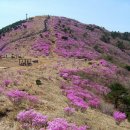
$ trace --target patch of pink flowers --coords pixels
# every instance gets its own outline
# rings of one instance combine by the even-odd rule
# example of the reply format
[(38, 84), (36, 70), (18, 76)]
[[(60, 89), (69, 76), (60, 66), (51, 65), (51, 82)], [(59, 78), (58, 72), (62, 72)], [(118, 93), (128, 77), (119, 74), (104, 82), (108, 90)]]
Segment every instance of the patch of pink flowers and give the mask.
[(7, 79), (3, 81), (3, 84), (7, 87), (10, 83), (11, 85), (12, 81), (8, 79)]
[(72, 124), (67, 122), (65, 119), (61, 118), (56, 118), (52, 121), (47, 123), (49, 124), (48, 125), (47, 130), (86, 130), (90, 127), (86, 126), (79, 126), (79, 127), (75, 124), (74, 123)]
[(23, 129), (35, 129), (46, 130), (44, 129), (49, 130), (88, 130), (89, 127), (87, 125), (81, 126), (77, 126), (77, 125), (73, 123), (69, 123), (66, 119), (62, 118), (56, 118), (51, 121), (48, 122), (48, 117), (44, 115), (41, 114), (41, 113), (34, 111), (36, 110), (30, 109), (28, 110), (22, 111), (17, 115), (17, 119), (21, 124)]
[(88, 79), (84, 79), (79, 76), (75, 75), (78, 73), (84, 71), (85, 74), (85, 71), (83, 70), (68, 70), (64, 69), (60, 71), (60, 76), (64, 78), (65, 79), (67, 79), (71, 81), (74, 85), (78, 85), (79, 86), (80, 84), (80, 87), (86, 89), (90, 89), (96, 91), (97, 93), (107, 95), (110, 91), (110, 89), (109, 88), (94, 82)]
[(100, 76), (98, 77), (105, 79), (103, 78), (108, 79), (112, 79), (117, 76), (116, 75), (116, 74), (118, 70), (117, 66), (114, 65), (108, 62), (103, 59), (96, 61), (90, 65), (88, 67), (84, 68), (84, 72), (86, 72), (88, 74), (93, 76), (94, 77)]
[(126, 118), (126, 114), (118, 111), (117, 111), (115, 112), (114, 112), (113, 116), (117, 123), (119, 124), (125, 120)]
[(37, 56), (48, 56), (50, 53), (50, 47), (51, 49), (50, 43), (44, 41), (43, 39), (39, 38), (32, 46), (32, 50), (34, 51), (34, 55)]
[[(72, 70), (66, 69), (61, 69), (59, 75), (64, 78), (69, 83), (63, 83), (61, 87), (62, 91), (63, 94), (70, 100), (71, 104), (72, 105), (73, 105), (77, 108), (81, 108), (81, 110), (84, 110), (88, 108), (89, 107), (97, 108), (99, 107), (101, 102), (100, 101), (100, 97), (103, 95), (107, 95), (110, 91), (110, 89), (109, 88), (94, 82), (89, 79), (85, 79), (78, 75), (81, 71), (84, 71), (85, 74), (85, 72), (84, 69), (70, 69)], [(101, 64), (105, 65), (105, 62), (101, 62)], [(98, 93), (98, 97), (97, 95)]]
[(70, 116), (71, 115), (75, 112), (75, 109), (70, 107), (66, 107), (65, 109), (64, 107), (64, 113), (65, 111), (66, 115)]
[(94, 101), (92, 102), (97, 101), (95, 104), (95, 106), (94, 105), (94, 104), (93, 105), (90, 106), (93, 107), (97, 107), (98, 106), (100, 105), (100, 101), (97, 96), (92, 93), (91, 92), (84, 89), (79, 86), (61, 85), (63, 86), (61, 87), (62, 89), (63, 94), (71, 101), (71, 105), (76, 107), (78, 110), (80, 107), (81, 111), (82, 109), (84, 110), (88, 108), (89, 106), (89, 101), (90, 101), (95, 100)]
[(89, 48), (88, 47), (85, 43), (81, 41), (77, 41), (72, 39), (64, 40), (58, 39), (56, 43), (56, 47), (55, 52), (59, 55), (65, 57), (71, 57), (82, 58), (91, 60), (92, 59), (97, 59), (99, 56), (99, 54), (95, 51)]
[(60, 118), (56, 118), (52, 121), (49, 121), (48, 124), (47, 130), (67, 130), (68, 126), (68, 122), (64, 119)]
[(47, 116), (42, 115), (41, 113), (37, 112), (32, 109), (24, 111), (23, 111), (18, 114), (17, 116), (17, 120), (21, 123), (23, 128), (25, 129), (29, 128), (27, 129), (31, 128), (35, 128), (36, 129), (44, 127), (47, 125)]
[(23, 101), (29, 101), (34, 103), (38, 102), (38, 98), (36, 96), (30, 95), (26, 92), (18, 90), (11, 90), (7, 92), (6, 95), (10, 100), (12, 102), (16, 104), (18, 104), (22, 102)]
[(93, 99), (88, 101), (88, 105), (94, 108), (98, 108), (100, 104), (100, 100), (97, 98)]

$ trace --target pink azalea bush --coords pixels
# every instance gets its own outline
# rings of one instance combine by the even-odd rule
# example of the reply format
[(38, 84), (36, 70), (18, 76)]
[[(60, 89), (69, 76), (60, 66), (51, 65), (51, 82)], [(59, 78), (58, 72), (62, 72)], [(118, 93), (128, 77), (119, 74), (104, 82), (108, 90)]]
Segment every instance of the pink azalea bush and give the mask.
[[(116, 68), (118, 67), (102, 59), (101, 60), (90, 62), (92, 64), (90, 64), (86, 67), (82, 69), (73, 70), (69, 70), (63, 69), (60, 71), (60, 76), (64, 78), (74, 78), (70, 76), (72, 76), (77, 74), (81, 74), (81, 72), (83, 76), (83, 74), (87, 75), (87, 77), (91, 80), (98, 79), (98, 78), (103, 80), (102, 82), (104, 81), (110, 83), (108, 82), (112, 81), (117, 78), (117, 74), (119, 70), (120, 69)], [(81, 78), (79, 77), (80, 78), (76, 77), (79, 78), (76, 80), (80, 80), (82, 77)], [(101, 88), (99, 89), (103, 89), (103, 86), (102, 88), (100, 84), (100, 86)], [(93, 84), (92, 84), (91, 87), (95, 85)], [(97, 86), (96, 84), (95, 88)], [(99, 88), (98, 86), (97, 88)]]
[(100, 100), (97, 98), (93, 99), (88, 101), (88, 105), (94, 108), (98, 108), (100, 104)]
[(92, 79), (98, 79), (96, 78), (102, 79), (102, 83), (104, 81), (108, 83), (109, 83), (117, 78), (117, 74), (118, 70), (117, 66), (114, 65), (108, 62), (103, 59), (96, 61), (88, 66), (89, 67), (84, 68), (83, 72), (89, 75), (89, 77), (93, 78), (92, 77), (94, 78)]
[(67, 122), (65, 119), (61, 118), (56, 118), (52, 121), (48, 122), (48, 125), (47, 130), (86, 130), (90, 127), (86, 126), (79, 126), (79, 127), (75, 124), (74, 123), (72, 124)]
[(9, 100), (15, 104), (19, 104), (23, 101), (29, 101), (35, 103), (39, 102), (38, 101), (37, 97), (36, 96), (30, 95), (26, 92), (18, 90), (11, 90), (7, 92), (6, 95), (9, 99)]
[[(56, 45), (55, 52), (59, 55), (65, 57), (71, 57), (87, 59), (96, 59), (100, 57), (100, 54), (93, 49), (92, 47), (88, 46), (88, 43), (86, 43), (86, 40), (82, 40), (80, 39), (84, 39), (83, 36), (86, 32), (86, 27), (85, 27), (77, 22), (72, 20), (69, 20), (72, 22), (69, 22), (63, 18), (59, 18), (59, 20), (57, 19), (53, 20), (55, 21), (53, 25), (50, 26), (53, 26), (55, 28), (58, 28), (58, 32), (57, 33), (57, 29), (54, 30), (56, 35)], [(77, 36), (78, 37), (73, 36), (73, 32), (74, 30)], [(62, 24), (58, 22), (61, 21), (62, 21)], [(64, 27), (62, 26), (63, 24), (64, 26)], [(65, 26), (66, 24), (67, 26), (67, 27)]]
[[(71, 104), (70, 105), (74, 106), (78, 109), (84, 110), (88, 108), (90, 104), (91, 107), (95, 107), (93, 106), (98, 107), (100, 105), (100, 101), (97, 96), (90, 92), (84, 89), (79, 86), (62, 85), (62, 91), (65, 96), (71, 101)], [(94, 101), (93, 100), (93, 104), (95, 100), (95, 105), (92, 105), (88, 102), (91, 101), (91, 103), (93, 99)]]
[(82, 58), (91, 60), (92, 59), (97, 59), (99, 56), (99, 54), (93, 50), (90, 50), (90, 48), (88, 48), (84, 42), (78, 41), (72, 39), (64, 40), (66, 41), (59, 39), (58, 39), (56, 43), (56, 47), (55, 52), (59, 55), (65, 57), (71, 57)]
[(102, 85), (96, 83), (88, 79), (84, 79), (79, 76), (75, 75), (78, 73), (83, 71), (83, 72), (87, 74), (86, 71), (82, 70), (78, 69), (80, 70), (69, 70), (64, 69), (60, 70), (60, 76), (64, 78), (65, 79), (71, 80), (74, 85), (80, 85), (80, 87), (85, 88), (91, 89), (97, 92), (97, 93), (107, 95), (110, 91), (110, 89), (109, 88)]
[(118, 111), (114, 112), (113, 116), (117, 123), (118, 124), (119, 124), (125, 120), (126, 118), (126, 114)]
[(5, 79), (3, 82), (3, 84), (7, 87), (10, 83), (11, 85), (12, 81), (8, 79)]
[(65, 111), (66, 115), (70, 116), (71, 115), (75, 112), (75, 109), (70, 107), (66, 107), (65, 109), (64, 107), (64, 113)]
[(52, 121), (48, 122), (48, 125), (47, 130), (62, 130), (60, 129), (64, 130), (67, 130), (68, 126), (68, 122), (64, 119), (60, 118), (56, 118)]
[(33, 128), (35, 129), (46, 130), (44, 129), (49, 130), (87, 130), (89, 127), (87, 125), (83, 126), (77, 126), (76, 124), (67, 122), (67, 120), (63, 118), (56, 118), (51, 121), (48, 122), (48, 117), (44, 115), (40, 114), (42, 113), (37, 112), (32, 109), (28, 109), (30, 110), (21, 111), (17, 116), (17, 120), (21, 123), (23, 129), (33, 129)]
[(50, 53), (50, 47), (51, 49), (50, 43), (46, 42), (41, 38), (39, 38), (32, 46), (32, 50), (35, 52), (33, 54), (36, 56), (48, 56)]
[(17, 120), (21, 123), (23, 128), (25, 129), (30, 128), (38, 128), (36, 129), (44, 127), (47, 125), (47, 116), (42, 115), (41, 113), (37, 112), (32, 109), (24, 111), (23, 111), (18, 114), (17, 116)]
[[(89, 79), (85, 79), (83, 78), (79, 75), (77, 75), (79, 72), (84, 71), (85, 74), (84, 68), (83, 70), (79, 69), (71, 69), (73, 70), (66, 69), (62, 69), (59, 74), (60, 74), (61, 78), (62, 76), (67, 82), (68, 80), (68, 85), (67, 83), (63, 83), (61, 86), (62, 92), (70, 101), (72, 106), (75, 106), (77, 108), (81, 108), (81, 110), (84, 110), (88, 108), (89, 107), (97, 108), (99, 107), (101, 103), (100, 100), (100, 96), (105, 95), (107, 95), (110, 91), (110, 89), (109, 88), (94, 82)], [(97, 95), (98, 93), (98, 97)]]

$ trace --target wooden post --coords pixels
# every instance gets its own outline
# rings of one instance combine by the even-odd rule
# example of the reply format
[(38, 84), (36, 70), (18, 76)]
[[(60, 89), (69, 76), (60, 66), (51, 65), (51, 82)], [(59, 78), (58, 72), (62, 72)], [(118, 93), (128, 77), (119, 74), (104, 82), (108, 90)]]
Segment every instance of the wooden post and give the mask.
[(27, 58), (27, 66), (29, 66), (29, 62)]
[(23, 63), (23, 58), (22, 61), (21, 65), (25, 65)]
[(19, 66), (20, 64), (20, 58), (19, 60)]
[(27, 59), (25, 59), (25, 67), (27, 64)]
[(26, 20), (28, 20), (28, 14), (26, 12)]

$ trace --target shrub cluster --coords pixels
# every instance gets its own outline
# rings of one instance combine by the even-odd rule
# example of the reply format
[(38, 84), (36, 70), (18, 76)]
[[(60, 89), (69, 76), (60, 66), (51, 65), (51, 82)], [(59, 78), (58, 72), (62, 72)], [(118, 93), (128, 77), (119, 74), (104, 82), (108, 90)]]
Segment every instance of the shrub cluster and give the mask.
[(36, 103), (38, 102), (38, 98), (36, 96), (30, 95), (26, 92), (18, 90), (11, 90), (7, 92), (6, 95), (9, 99), (9, 100), (15, 104), (19, 104), (23, 101), (27, 101), (31, 102)]
[(86, 79), (83, 79), (75, 74), (79, 72), (80, 71), (82, 70), (70, 70), (64, 69), (60, 71), (60, 76), (64, 78), (66, 80), (71, 81), (71, 84), (65, 84), (63, 83), (61, 87), (63, 94), (70, 100), (72, 105), (73, 105), (77, 108), (86, 109), (88, 108), (88, 106), (96, 108), (100, 106), (100, 99), (93, 93), (97, 93), (101, 95), (107, 95), (110, 91), (111, 90), (107, 87), (105, 87), (99, 84), (95, 83), (90, 80)]
[(68, 121), (62, 118), (56, 118), (51, 121), (48, 121), (48, 117), (40, 113), (35, 111), (32, 109), (29, 110), (24, 111), (20, 112), (17, 116), (17, 120), (21, 123), (23, 129), (31, 129), (29, 128), (34, 129), (32, 128), (36, 129), (45, 130), (43, 129), (50, 130), (70, 130), (68, 129), (73, 130), (87, 130), (89, 127), (85, 125), (86, 126), (77, 126), (76, 124), (67, 122)]
[(126, 114), (118, 111), (114, 112), (113, 116), (114, 118), (117, 122), (117, 124), (119, 124), (126, 119)]

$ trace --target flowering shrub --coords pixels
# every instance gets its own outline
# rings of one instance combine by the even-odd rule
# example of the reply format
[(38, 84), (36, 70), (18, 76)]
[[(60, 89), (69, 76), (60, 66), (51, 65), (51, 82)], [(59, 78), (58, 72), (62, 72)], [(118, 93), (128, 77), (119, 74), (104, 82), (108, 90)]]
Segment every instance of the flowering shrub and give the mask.
[[(87, 108), (89, 106), (96, 108), (100, 105), (100, 101), (98, 97), (93, 93), (90, 92), (90, 90), (95, 92), (101, 94), (107, 95), (110, 91), (110, 89), (108, 88), (93, 82), (87, 79), (83, 79), (79, 76), (74, 75), (79, 71), (82, 71), (80, 70), (68, 70), (64, 69), (66, 70), (61, 70), (60, 72), (60, 76), (64, 78), (65, 79), (69, 79), (73, 85), (65, 85), (65, 84), (61, 87), (63, 92), (71, 102), (72, 104), (82, 108)], [(88, 102), (87, 104), (85, 103)]]
[(38, 100), (37, 97), (36, 97), (32, 95), (30, 95), (26, 92), (18, 90), (11, 90), (6, 93), (7, 97), (11, 100), (10, 101), (16, 104), (18, 104), (22, 102), (23, 100), (28, 101), (35, 103), (39, 101)]
[(30, 102), (34, 103), (38, 103), (38, 98), (35, 96), (31, 95), (27, 95), (27, 100)]
[(32, 109), (29, 110), (20, 112), (17, 116), (17, 120), (21, 123), (23, 128), (25, 129), (30, 128), (41, 128), (46, 126), (47, 122), (47, 116), (42, 115), (42, 114), (37, 112)]
[(20, 102), (25, 99), (26, 99), (28, 94), (25, 92), (17, 90), (10, 90), (12, 91), (8, 91), (6, 95), (7, 95), (7, 96), (12, 102), (16, 103)]
[(75, 111), (75, 109), (70, 107), (66, 107), (65, 109), (64, 107), (64, 111), (68, 116), (73, 114)]
[[(94, 42), (91, 42), (92, 40), (90, 42), (90, 37), (88, 41), (88, 39), (86, 30), (86, 26), (84, 26), (76, 21), (70, 20), (72, 22), (68, 22), (66, 19), (60, 18), (60, 21), (62, 21), (62, 25), (60, 22), (59, 24), (59, 20), (55, 19), (55, 24), (51, 26), (53, 26), (53, 28), (59, 28), (57, 29), (59, 30), (55, 29), (56, 37), (57, 39), (56, 44), (56, 48), (55, 50), (58, 55), (65, 57), (72, 57), (88, 59), (95, 59), (101, 56), (100, 55), (100, 54), (93, 49), (92, 47), (88, 46), (89, 42), (92, 44), (96, 42), (97, 40), (97, 38), (95, 38), (95, 34), (94, 37), (92, 39), (96, 39)], [(74, 36), (73, 34), (74, 31)], [(86, 39), (87, 36), (87, 41)]]
[(100, 105), (100, 101), (96, 102), (98, 100), (98, 97), (89, 91), (88, 91), (84, 89), (79, 86), (73, 85), (75, 86), (66, 85), (64, 84), (61, 86), (63, 94), (72, 102), (70, 103), (76, 107), (76, 108), (87, 109), (89, 105), (89, 103), (88, 105), (90, 99), (92, 103), (92, 100), (94, 100), (93, 103), (95, 100), (96, 104), (95, 105), (97, 108), (97, 105)]
[[(86, 109), (88, 108), (88, 105), (83, 98), (84, 97), (80, 97), (80, 93), (79, 95), (76, 93), (74, 94), (75, 91), (71, 91), (73, 92), (68, 93), (70, 92), (67, 93), (67, 97), (71, 102), (74, 106), (77, 106), (77, 108), (81, 108)], [(73, 89), (74, 89), (74, 88), (73, 87)]]
[[(60, 76), (64, 78), (64, 79), (69, 81), (69, 83), (67, 84), (63, 83), (61, 87), (63, 94), (71, 101), (71, 105), (73, 105), (77, 108), (81, 108), (81, 110), (84, 110), (88, 108), (89, 106), (94, 108), (98, 108), (100, 105), (101, 104), (100, 99), (96, 94), (101, 95), (99, 96), (106, 95), (112, 91), (109, 88), (94, 82), (89, 79), (88, 79), (81, 77), (79, 73), (81, 73), (83, 71), (85, 73), (87, 73), (85, 69), (71, 69), (73, 70), (65, 69), (61, 69), (59, 75), (60, 73)], [(100, 63), (101, 64), (104, 66), (107, 66), (107, 62), (103, 60), (101, 60)]]
[(32, 125), (36, 127), (41, 127), (46, 126), (47, 120), (47, 116), (45, 116), (40, 113), (36, 113), (36, 115), (34, 119), (31, 121), (33, 122)]
[(21, 124), (23, 129), (31, 129), (29, 128), (34, 129), (32, 128), (36, 129), (45, 130), (45, 129), (50, 130), (86, 130), (90, 127), (86, 126), (79, 126), (79, 127), (75, 124), (69, 123), (65, 120), (67, 119), (59, 118), (55, 118), (54, 120), (47, 122), (47, 116), (42, 115), (41, 113), (37, 112), (32, 109), (24, 111), (22, 111), (17, 115), (17, 119)]
[(60, 118), (57, 118), (52, 121), (48, 122), (48, 125), (47, 130), (67, 130), (68, 126), (68, 122), (64, 119)]
[(47, 123), (49, 124), (48, 125), (47, 130), (86, 130), (90, 127), (86, 126), (82, 126), (78, 127), (77, 125), (73, 123), (73, 124), (67, 122), (65, 119), (61, 118), (56, 118), (52, 121)]
[(83, 71), (84, 73), (88, 73), (84, 70), (69, 70), (64, 69), (60, 71), (60, 76), (64, 78), (64, 79), (68, 79), (71, 80), (74, 85), (80, 85), (80, 87), (85, 88), (86, 88), (96, 91), (97, 93), (107, 95), (110, 91), (110, 89), (109, 88), (104, 86), (91, 81), (92, 80), (86, 79), (81, 78), (83, 77), (77, 76), (77, 74), (82, 72)]
[(88, 102), (89, 106), (93, 107), (94, 108), (98, 108), (98, 107), (100, 104), (100, 100), (95, 98), (96, 99), (89, 100)]
[(63, 40), (58, 39), (56, 43), (57, 43), (56, 46), (55, 52), (59, 55), (65, 57), (74, 57), (78, 58), (91, 59), (97, 59), (99, 56), (98, 52), (97, 54), (96, 51), (88, 49), (88, 48), (84, 42), (78, 41), (72, 39), (66, 40), (63, 41)]
[(51, 48), (50, 43), (43, 41), (43, 39), (38, 39), (34, 45), (33, 43), (32, 50), (36, 51), (35, 52), (34, 55), (37, 56), (48, 56), (50, 52), (50, 46)]
[(119, 124), (126, 119), (126, 114), (118, 111), (114, 112), (113, 116), (117, 123)]
[[(114, 65), (102, 59), (101, 60), (89, 62), (87, 67), (83, 68), (84, 69), (71, 70), (62, 70), (60, 71), (60, 75), (64, 78), (63, 76), (67, 75), (67, 73), (70, 75), (68, 75), (69, 77), (68, 78), (73, 78), (71, 77), (70, 76), (77, 75), (75, 76), (80, 76), (80, 78), (84, 79), (88, 79), (92, 81), (96, 81), (107, 84), (115, 80), (120, 76), (118, 76), (119, 68), (118, 70), (117, 66)], [(100, 84), (100, 89), (103, 89), (103, 86), (102, 88)], [(91, 87), (95, 85), (93, 84), (92, 84)], [(107, 93), (107, 92), (108, 91), (104, 92)], [(66, 71), (70, 71), (68, 72)], [(98, 86), (97, 88), (99, 88)]]
[(6, 87), (10, 84), (11, 84), (12, 81), (7, 79), (3, 81), (3, 82)]
[(117, 68), (115, 65), (111, 64), (108, 62), (102, 59), (97, 62), (93, 63), (93, 64), (88, 66), (88, 67), (84, 69), (84, 73), (85, 72), (90, 75), (91, 75), (95, 78), (97, 76), (101, 76), (99, 77), (104, 79), (105, 78), (110, 79), (114, 78), (114, 77), (116, 74), (118, 69)]

